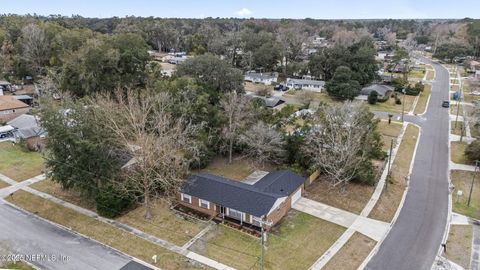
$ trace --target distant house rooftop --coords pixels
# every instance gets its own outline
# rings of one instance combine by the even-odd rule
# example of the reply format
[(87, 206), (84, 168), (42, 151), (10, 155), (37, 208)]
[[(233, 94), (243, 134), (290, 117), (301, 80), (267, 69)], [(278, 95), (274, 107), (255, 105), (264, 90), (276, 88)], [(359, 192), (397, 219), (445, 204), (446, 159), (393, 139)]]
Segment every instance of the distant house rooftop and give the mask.
[(286, 85), (317, 85), (321, 87), (322, 87), (325, 85), (325, 81), (318, 80), (304, 79), (298, 79), (288, 78), (286, 83), (288, 84)]
[(6, 123), (14, 128), (15, 128), (15, 132), (19, 138), (27, 139), (33, 137), (46, 135), (45, 129), (40, 126), (39, 121), (39, 117), (27, 114), (23, 114)]
[(13, 96), (0, 96), (0, 111), (11, 110), (25, 108), (29, 107), (28, 105), (23, 102), (18, 100)]
[(379, 96), (385, 96), (394, 91), (393, 87), (385, 85), (374, 84), (363, 88), (362, 87), (360, 94), (362, 95), (366, 95), (368, 96), (371, 92), (375, 91), (377, 92)]

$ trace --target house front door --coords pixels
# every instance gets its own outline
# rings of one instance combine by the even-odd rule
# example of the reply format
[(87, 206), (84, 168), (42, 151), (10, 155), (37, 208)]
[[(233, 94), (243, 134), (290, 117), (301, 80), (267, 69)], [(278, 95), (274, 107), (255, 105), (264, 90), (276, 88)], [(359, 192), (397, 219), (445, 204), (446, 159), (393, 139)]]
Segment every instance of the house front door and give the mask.
[(226, 210), (225, 207), (221, 206), (218, 207), (220, 213), (222, 214), (226, 214)]

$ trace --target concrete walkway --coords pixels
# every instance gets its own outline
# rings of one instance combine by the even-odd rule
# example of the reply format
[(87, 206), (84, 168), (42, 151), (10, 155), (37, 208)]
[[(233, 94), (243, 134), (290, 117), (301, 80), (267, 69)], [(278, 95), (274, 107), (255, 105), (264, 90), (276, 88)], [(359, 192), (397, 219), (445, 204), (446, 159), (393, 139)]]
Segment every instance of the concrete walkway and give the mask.
[(300, 198), (293, 206), (294, 209), (328, 221), (347, 228), (350, 228), (367, 236), (376, 241), (379, 241), (386, 233), (390, 224), (380, 221), (357, 215), (350, 212), (305, 198)]
[[(29, 186), (30, 185), (43, 180), (46, 178), (44, 174), (42, 174), (24, 181), (20, 182), (15, 182), (14, 180), (10, 179), (9, 178), (11, 186), (6, 187), (2, 189), (0, 189), (0, 198), (4, 198), (10, 194), (20, 189), (22, 189)], [(1, 179), (6, 179), (5, 176), (1, 175), (4, 177)]]
[(450, 162), (450, 170), (459, 170), (470, 171), (474, 172), (475, 170), (475, 166), (472, 165), (460, 164), (452, 162)]
[(43, 175), (38, 176), (22, 182), (17, 182), (1, 174), (0, 175), (0, 179), (13, 185), (0, 190), (1, 193), (4, 189), (10, 192), (3, 192), (8, 195), (14, 191), (21, 189), (25, 191), (43, 198), (50, 201), (61, 205), (82, 214), (108, 224), (132, 234), (145, 240), (151, 242), (171, 251), (201, 263), (212, 268), (222, 270), (234, 270), (234, 268), (228, 266), (191, 251), (187, 250), (187, 248), (181, 247), (167, 241), (146, 233), (123, 223), (110, 219), (99, 216), (97, 213), (62, 200), (50, 195), (28, 187), (28, 185), (46, 179)]
[[(469, 144), (477, 139), (474, 138), (472, 137), (463, 136), (462, 141), (463, 142), (465, 142)], [(450, 141), (460, 141), (461, 136), (453, 134), (450, 134)]]

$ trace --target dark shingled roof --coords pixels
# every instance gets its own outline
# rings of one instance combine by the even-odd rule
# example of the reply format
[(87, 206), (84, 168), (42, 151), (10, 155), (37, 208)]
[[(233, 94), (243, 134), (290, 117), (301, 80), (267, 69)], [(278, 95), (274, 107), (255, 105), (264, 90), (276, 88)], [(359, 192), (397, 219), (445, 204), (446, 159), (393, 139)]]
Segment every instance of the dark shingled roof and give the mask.
[(271, 210), (277, 199), (291, 195), (298, 187), (304, 183), (304, 178), (290, 171), (278, 171), (269, 173), (253, 185), (251, 185), (210, 174), (204, 173), (195, 174), (189, 177), (181, 189), (181, 192), (187, 194), (227, 207), (231, 208), (260, 217), (267, 214)]

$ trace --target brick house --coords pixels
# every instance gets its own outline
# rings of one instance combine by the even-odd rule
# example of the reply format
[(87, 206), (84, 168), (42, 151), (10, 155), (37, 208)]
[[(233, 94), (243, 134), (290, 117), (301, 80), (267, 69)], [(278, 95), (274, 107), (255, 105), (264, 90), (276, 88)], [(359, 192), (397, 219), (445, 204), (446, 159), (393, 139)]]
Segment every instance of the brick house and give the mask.
[(27, 104), (19, 100), (18, 100), (13, 96), (0, 96), (0, 122), (6, 122), (17, 117), (18, 116), (29, 112), (30, 108)]
[(200, 173), (190, 176), (177, 194), (177, 199), (180, 205), (194, 210), (218, 219), (224, 220), (233, 221), (241, 225), (246, 225), (258, 230), (260, 229), (262, 218), (267, 225), (263, 227), (268, 230), (281, 220), (282, 217), (289, 211), (291, 207), (302, 195), (304, 191), (304, 178), (290, 171), (283, 170), (269, 173), (254, 183), (246, 183), (229, 179), (214, 175), (205, 173)]

